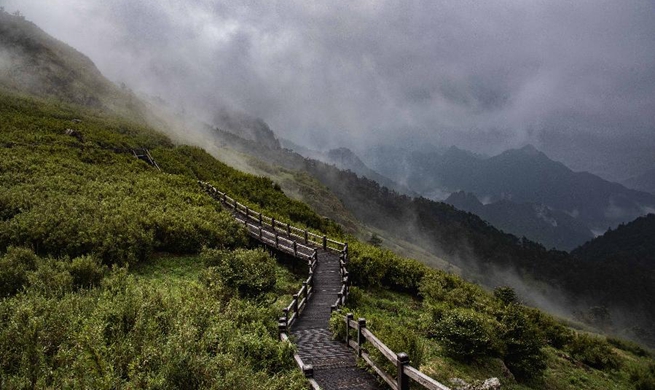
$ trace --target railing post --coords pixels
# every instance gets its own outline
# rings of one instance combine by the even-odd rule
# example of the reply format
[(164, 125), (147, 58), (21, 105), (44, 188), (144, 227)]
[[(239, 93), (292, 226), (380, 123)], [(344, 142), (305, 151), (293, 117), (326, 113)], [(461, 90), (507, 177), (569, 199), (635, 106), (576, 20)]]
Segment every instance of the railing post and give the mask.
[(288, 223), (287, 222), (286, 227), (287, 236), (290, 236), (291, 235), (290, 230), (290, 224)]
[(275, 218), (271, 218), (271, 225), (274, 231), (275, 231), (275, 222), (276, 224)]
[(342, 303), (343, 297), (343, 295), (340, 291), (338, 294), (338, 301), (340, 305), (343, 305), (343, 301)]
[(347, 347), (349, 347), (350, 335), (350, 327), (349, 323), (354, 317), (353, 313), (348, 313), (346, 316), (346, 333), (345, 342)]
[(304, 237), (305, 245), (309, 244), (308, 243), (308, 232), (305, 228), (304, 233)]
[(288, 331), (289, 322), (288, 324), (289, 316), (289, 309), (287, 308), (285, 308), (283, 309), (284, 315), (281, 319), (282, 320), (284, 320), (285, 327)]
[(309, 287), (307, 281), (303, 281), (302, 284), (304, 288), (305, 293), (304, 295), (305, 299), (308, 295), (308, 289)]
[(405, 373), (405, 368), (409, 363), (409, 358), (407, 354), (403, 352), (397, 354), (397, 361), (398, 359), (397, 367), (397, 390), (409, 390), (409, 377)]
[(261, 226), (263, 223), (263, 219), (261, 211), (259, 214), (259, 225)]
[(323, 249), (326, 250), (327, 250), (327, 236), (324, 235), (323, 238)]
[(245, 206), (245, 211), (246, 221), (249, 216), (249, 207), (247, 206)]
[(295, 241), (293, 241), (293, 246), (294, 256), (298, 257), (297, 246), (297, 242)]
[(225, 193), (223, 193), (223, 203), (227, 204), (227, 194)]
[(277, 248), (279, 244), (279, 240), (277, 232), (275, 234), (275, 244), (276, 248)]
[(292, 309), (294, 313), (298, 313), (298, 301), (299, 295), (297, 294), (293, 294), (293, 302)]
[(313, 378), (314, 373), (313, 368), (314, 367), (310, 364), (306, 365), (302, 368), (305, 377), (308, 378)]
[(279, 318), (278, 323), (278, 330), (279, 334), (288, 332), (287, 331), (287, 319), (286, 314), (285, 312), (285, 316)]
[(359, 357), (363, 356), (362, 355), (362, 344), (363, 344), (365, 340), (362, 331), (366, 326), (366, 321), (363, 317), (358, 319), (357, 332), (357, 340), (358, 348), (357, 352)]
[(260, 225), (258, 230), (259, 236), (260, 241), (262, 238), (262, 228)]

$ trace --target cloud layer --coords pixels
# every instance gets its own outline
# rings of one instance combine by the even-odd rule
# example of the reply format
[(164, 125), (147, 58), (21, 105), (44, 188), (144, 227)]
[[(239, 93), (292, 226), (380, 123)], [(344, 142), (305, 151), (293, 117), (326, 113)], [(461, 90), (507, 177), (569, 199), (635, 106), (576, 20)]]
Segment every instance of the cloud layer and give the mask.
[(475, 0), (402, 2), (396, 1), (327, 2), (293, 1), (245, 2), (241, 1), (123, 0), (4, 0), (9, 11), (17, 9), (51, 34), (90, 56), (108, 77), (210, 118), (216, 106), (226, 106), (264, 118), (279, 135), (314, 146), (334, 146), (410, 139), (448, 145), (454, 144), (490, 154), (529, 142), (547, 146), (549, 134), (586, 135), (608, 139), (653, 140), (655, 126), (655, 1), (643, 0), (610, 1), (604, 0), (483, 1)]

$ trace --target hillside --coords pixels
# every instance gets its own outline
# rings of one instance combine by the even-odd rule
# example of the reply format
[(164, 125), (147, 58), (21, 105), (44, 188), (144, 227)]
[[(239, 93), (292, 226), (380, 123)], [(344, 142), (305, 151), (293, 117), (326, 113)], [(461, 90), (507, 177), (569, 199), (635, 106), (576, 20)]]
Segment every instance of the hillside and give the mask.
[[(200, 149), (174, 146), (164, 136), (140, 125), (77, 107), (47, 103), (4, 93), (0, 94), (0, 142), (3, 157), (0, 161), (0, 276), (2, 287), (0, 305), (0, 355), (2, 388), (159, 386), (174, 387), (195, 383), (195, 387), (282, 389), (304, 387), (302, 377), (293, 366), (289, 347), (277, 340), (277, 330), (273, 320), (282, 303), (262, 309), (257, 300), (273, 301), (295, 289), (299, 281), (264, 252), (250, 251), (241, 226), (198, 189), (197, 179), (211, 180), (253, 207), (268, 210), (281, 220), (292, 218), (298, 223), (338, 233), (338, 227), (328, 224), (306, 206), (285, 197), (270, 180), (243, 174), (218, 162)], [(260, 265), (254, 277), (258, 286), (265, 277), (272, 282), (251, 297), (238, 293), (198, 257), (204, 247), (220, 248), (244, 261), (257, 261)], [(183, 274), (195, 269), (191, 275), (178, 280), (168, 277), (149, 282), (152, 268), (166, 252), (175, 265), (186, 255), (186, 264), (198, 264), (193, 268), (183, 266)], [(149, 147), (166, 174), (133, 157), (132, 148)], [(144, 270), (146, 280), (127, 271), (132, 268)], [(228, 337), (220, 329), (239, 329), (239, 333), (230, 332)], [(72, 127), (80, 137), (65, 134)]]
[(285, 146), (290, 150), (301, 155), (306, 158), (320, 161), (332, 165), (341, 170), (348, 170), (354, 172), (359, 176), (376, 182), (383, 186), (400, 193), (412, 196), (418, 195), (408, 188), (393, 181), (368, 167), (353, 151), (348, 148), (344, 147), (328, 150), (327, 152), (321, 152), (309, 149), (298, 145), (285, 139)]
[[(0, 275), (4, 292), (0, 302), (0, 350), (3, 388), (44, 387), (189, 386), (196, 388), (300, 389), (305, 386), (301, 373), (294, 368), (288, 344), (276, 341), (275, 317), (299, 282), (291, 271), (262, 252), (249, 248), (242, 229), (197, 186), (196, 179), (209, 180), (254, 209), (339, 237), (339, 227), (315, 215), (307, 206), (286, 197), (270, 180), (237, 172), (196, 148), (173, 145), (158, 133), (115, 117), (95, 116), (94, 112), (2, 94), (0, 98), (1, 138), (4, 159), (0, 163), (0, 254)], [(370, 320), (371, 327), (389, 346), (412, 353), (415, 364), (446, 383), (453, 375), (471, 381), (499, 375), (507, 389), (545, 389), (590, 388), (605, 383), (626, 390), (636, 381), (649, 381), (647, 351), (620, 340), (582, 337), (578, 343), (572, 341), (576, 334), (547, 316), (522, 306), (505, 307), (497, 298), (458, 277), (432, 270), (418, 262), (351, 240), (351, 271), (356, 290), (348, 306)], [(475, 344), (474, 361), (456, 351), (468, 342), (477, 343), (475, 335), (454, 344), (437, 331), (453, 321), (470, 315), (473, 306), (478, 313), (473, 318), (497, 345)], [(216, 271), (212, 254), (201, 247), (220, 247), (241, 280)], [(537, 332), (524, 347), (511, 342), (511, 333), (491, 331), (487, 324), (507, 324), (512, 331)], [(150, 147), (163, 173), (135, 158), (126, 151), (139, 146)], [(398, 314), (405, 322), (419, 315), (421, 320), (399, 331)], [(84, 137), (82, 141), (61, 131), (72, 125)], [(511, 325), (513, 320), (529, 321), (527, 331)], [(615, 368), (623, 365), (636, 373), (633, 379)], [(609, 358), (600, 363), (593, 347)], [(513, 376), (503, 376), (502, 365), (510, 367)], [(534, 365), (528, 372), (521, 364)], [(445, 305), (437, 308), (435, 298)]]
[[(247, 238), (243, 226), (198, 186), (197, 180), (209, 181), (242, 203), (282, 221), (349, 242), (351, 246), (349, 265), (354, 290), (348, 308), (369, 318), (371, 328), (391, 347), (411, 353), (413, 364), (445, 382), (455, 376), (471, 381), (499, 375), (505, 389), (644, 388), (655, 383), (655, 365), (648, 351), (624, 340), (588, 335), (518, 301), (512, 289), (500, 288), (493, 294), (459, 277), (347, 237), (342, 226), (318, 214), (310, 206), (287, 196), (278, 183), (266, 177), (243, 173), (217, 160), (201, 148), (175, 144), (158, 130), (109, 109), (26, 96), (30, 91), (0, 91), (0, 311), (0, 388), (127, 388), (302, 389), (308, 384), (294, 364), (292, 345), (278, 340), (276, 318), (302, 282), (294, 264), (272, 255)], [(256, 151), (259, 158), (279, 162), (282, 169), (245, 156), (249, 164), (285, 177), (313, 198), (313, 203), (345, 218), (350, 215), (418, 244), (417, 234), (406, 218), (416, 218), (417, 227), (442, 247), (440, 254), (462, 254), (469, 241), (475, 244), (473, 250), (489, 264), (517, 261), (562, 260), (563, 269), (569, 266), (566, 255), (498, 231), (475, 216), (441, 203), (399, 195), (355, 174), (215, 129), (218, 143), (230, 140), (231, 156)], [(134, 150), (148, 148), (161, 170), (135, 157)], [(284, 166), (302, 167), (292, 172)]]
[(473, 213), (502, 230), (517, 236), (523, 236), (540, 243), (549, 249), (571, 250), (577, 247), (580, 242), (586, 242), (594, 237), (587, 227), (576, 219), (564, 212), (551, 209), (543, 205), (528, 203), (517, 203), (505, 199), (483, 205), (474, 194), (460, 191), (451, 194), (444, 202), (452, 205), (461, 210)]
[(610, 230), (603, 235), (588, 242), (576, 249), (571, 254), (580, 259), (591, 262), (616, 262), (629, 267), (639, 267), (652, 273), (655, 269), (655, 234), (655, 214), (648, 214), (629, 223), (620, 225), (616, 229)]
[(0, 86), (10, 90), (52, 99), (56, 101), (78, 104), (89, 108), (104, 109), (134, 118), (138, 120), (145, 121), (149, 115), (144, 104), (129, 90), (115, 85), (104, 77), (88, 57), (62, 42), (51, 37), (34, 24), (19, 16), (2, 11), (0, 15)]
[[(492, 289), (500, 285), (510, 285), (529, 303), (550, 308), (564, 315), (595, 324), (589, 313), (594, 307), (603, 306), (609, 308), (610, 316), (617, 320), (612, 331), (650, 343), (652, 338), (649, 323), (655, 314), (648, 302), (655, 297), (655, 285), (634, 269), (622, 267), (621, 272), (612, 273), (613, 265), (600, 261), (592, 265), (578, 261), (564, 252), (547, 249), (538, 243), (503, 232), (473, 214), (460, 211), (449, 205), (423, 198), (414, 198), (394, 192), (369, 179), (358, 177), (353, 171), (342, 171), (333, 166), (301, 156), (287, 150), (272, 149), (216, 130), (216, 142), (227, 148), (263, 161), (270, 166), (281, 166), (291, 171), (303, 172), (327, 188), (331, 201), (335, 198), (348, 214), (354, 217), (359, 229), (368, 228), (380, 235), (386, 243), (405, 242), (422, 248), (433, 255), (424, 259), (427, 264), (444, 269), (459, 269), (462, 275)], [(339, 222), (345, 214), (322, 207), (324, 200), (314, 194), (304, 199), (313, 207), (318, 207)], [(250, 163), (266, 174), (275, 170), (260, 163)], [(599, 272), (607, 276), (603, 279), (595, 277)], [(631, 286), (626, 285), (625, 280), (630, 280)]]

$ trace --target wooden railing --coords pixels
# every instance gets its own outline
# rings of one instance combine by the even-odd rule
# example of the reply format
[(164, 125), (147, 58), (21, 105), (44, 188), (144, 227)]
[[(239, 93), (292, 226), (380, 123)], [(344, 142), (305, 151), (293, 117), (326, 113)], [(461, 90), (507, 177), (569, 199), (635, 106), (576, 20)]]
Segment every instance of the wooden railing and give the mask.
[[(310, 259), (312, 254), (316, 249), (312, 245), (337, 253), (347, 252), (348, 244), (330, 239), (325, 235), (318, 235), (306, 229), (302, 229), (255, 211), (237, 201), (225, 193), (218, 190), (209, 183), (199, 181), (199, 183), (214, 199), (219, 201), (232, 210), (238, 215), (237, 219), (247, 227), (250, 234), (270, 245), (296, 257)], [(270, 231), (261, 228), (268, 228)]]
[[(290, 342), (288, 335), (290, 327), (299, 319), (314, 291), (314, 270), (318, 262), (318, 249), (339, 253), (339, 269), (341, 280), (341, 288), (331, 310), (335, 311), (345, 305), (349, 292), (349, 277), (347, 269), (348, 259), (348, 245), (291, 225), (274, 219), (243, 205), (206, 182), (199, 181), (200, 185), (214, 198), (233, 211), (237, 220), (243, 223), (250, 235), (268, 245), (297, 258), (307, 260), (308, 268), (308, 277), (303, 283), (297, 294), (294, 294), (291, 303), (283, 309), (283, 315), (277, 321), (281, 341)], [(366, 328), (366, 320), (361, 318), (354, 322), (352, 313), (343, 317), (346, 324), (346, 345), (351, 348), (394, 390), (409, 390), (410, 379), (428, 390), (450, 390), (448, 387), (429, 377), (410, 365), (408, 356), (404, 353), (395, 353)], [(370, 356), (365, 344), (369, 344), (376, 349), (390, 362), (395, 366), (397, 373), (393, 376), (384, 371)], [(313, 378), (313, 366), (304, 363), (296, 352), (294, 359), (314, 389), (321, 389)], [(355, 341), (350, 335), (350, 329), (356, 330), (357, 334)]]
[(283, 310), (284, 315), (278, 319), (278, 327), (280, 331), (288, 332), (293, 323), (299, 318), (314, 290), (314, 269), (317, 263), (316, 259), (309, 263), (309, 277), (303, 282), (301, 287), (297, 294), (294, 294), (291, 303), (286, 307)]
[(348, 260), (348, 247), (346, 243), (343, 251), (339, 255), (339, 269), (341, 281), (341, 288), (338, 294), (337, 299), (333, 305), (331, 305), (331, 310), (332, 312), (337, 310), (341, 307), (345, 305), (350, 290), (349, 275), (346, 267)]
[[(366, 328), (366, 321), (363, 317), (354, 322), (352, 313), (349, 313), (343, 317), (346, 324), (346, 333), (345, 342), (347, 346), (355, 350), (360, 357), (394, 390), (409, 390), (410, 379), (428, 390), (450, 390), (448, 387), (424, 374), (417, 369), (409, 365), (409, 357), (405, 352), (395, 353)], [(377, 350), (390, 362), (396, 367), (396, 375), (392, 376), (382, 369), (377, 363), (372, 360), (366, 347), (368, 344)], [(350, 334), (351, 329), (356, 330), (356, 337), (353, 341)]]
[[(318, 262), (318, 248), (339, 254), (340, 272), (342, 287), (335, 302), (331, 307), (333, 311), (344, 305), (349, 291), (346, 265), (348, 260), (348, 244), (333, 240), (324, 235), (319, 235), (304, 229), (299, 228), (264, 215), (238, 202), (223, 192), (219, 191), (209, 183), (199, 181), (200, 185), (216, 200), (220, 202), (233, 211), (237, 220), (244, 225), (249, 234), (258, 240), (280, 251), (301, 259), (307, 260), (308, 268), (308, 277), (303, 283), (297, 294), (294, 294), (291, 303), (283, 309), (283, 315), (278, 320), (278, 327), (280, 340), (290, 343), (288, 335), (290, 327), (299, 319), (314, 291), (314, 270)], [(313, 389), (321, 390), (313, 377), (313, 368), (311, 364), (305, 364), (296, 352), (294, 359)]]

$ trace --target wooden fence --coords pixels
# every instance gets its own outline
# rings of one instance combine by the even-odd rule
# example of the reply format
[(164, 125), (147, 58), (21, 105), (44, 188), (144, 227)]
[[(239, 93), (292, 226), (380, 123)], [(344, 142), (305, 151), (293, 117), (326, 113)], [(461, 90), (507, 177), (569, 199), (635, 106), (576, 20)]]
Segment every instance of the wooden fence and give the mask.
[[(348, 245), (311, 232), (306, 229), (301, 229), (254, 211), (205, 182), (199, 181), (200, 185), (215, 199), (234, 211), (236, 219), (243, 223), (250, 235), (262, 242), (294, 257), (306, 260), (308, 265), (308, 278), (303, 282), (301, 287), (288, 306), (283, 309), (283, 315), (278, 320), (278, 327), (281, 340), (289, 342), (289, 329), (301, 315), (314, 291), (314, 270), (318, 262), (318, 248), (339, 254), (341, 288), (331, 310), (335, 311), (345, 305), (349, 291), (349, 277), (347, 269), (348, 260)], [(352, 313), (343, 317), (346, 324), (346, 345), (355, 350), (358, 355), (394, 390), (409, 390), (410, 379), (428, 390), (450, 390), (448, 387), (422, 373), (417, 369), (409, 365), (409, 357), (404, 353), (395, 353), (366, 328), (366, 320), (361, 318), (354, 322)], [(376, 349), (390, 362), (396, 366), (397, 372), (395, 376), (390, 375), (372, 360), (366, 348), (369, 344)], [(294, 359), (307, 378), (313, 389), (321, 389), (313, 378), (313, 367), (309, 364), (305, 364), (296, 352)], [(357, 334), (355, 341), (350, 335), (350, 329), (356, 330)]]
[(347, 252), (348, 244), (330, 239), (326, 236), (316, 234), (306, 229), (302, 229), (275, 219), (253, 210), (218, 190), (209, 183), (199, 181), (200, 185), (215, 199), (234, 211), (237, 219), (246, 226), (250, 234), (267, 244), (296, 257), (310, 259), (317, 247), (337, 253)]
[[(346, 324), (346, 332), (345, 343), (351, 348), (394, 390), (409, 390), (410, 379), (428, 390), (450, 390), (448, 387), (424, 374), (417, 369), (409, 365), (409, 357), (405, 352), (396, 353), (383, 343), (371, 332), (366, 327), (366, 321), (363, 317), (354, 322), (353, 313), (349, 313), (343, 317)], [(390, 362), (396, 367), (396, 375), (393, 376), (384, 371), (379, 365), (372, 360), (367, 349), (367, 344), (376, 349)], [(353, 339), (350, 334), (351, 329), (356, 330), (356, 337)]]
[[(290, 343), (288, 335), (290, 328), (300, 317), (314, 291), (314, 270), (318, 262), (318, 248), (338, 254), (340, 263), (340, 272), (342, 283), (342, 287), (335, 302), (330, 308), (334, 311), (344, 305), (349, 291), (346, 265), (348, 258), (348, 244), (333, 240), (322, 234), (322, 236), (280, 221), (253, 210), (218, 190), (209, 183), (199, 181), (200, 185), (216, 200), (220, 202), (226, 207), (234, 211), (235, 218), (244, 225), (250, 235), (267, 245), (297, 258), (306, 260), (308, 265), (308, 276), (297, 293), (293, 295), (292, 301), (283, 310), (283, 316), (279, 317), (278, 324), (280, 339)], [(313, 367), (309, 364), (305, 364), (296, 352), (294, 359), (313, 389), (321, 389), (313, 378)]]

